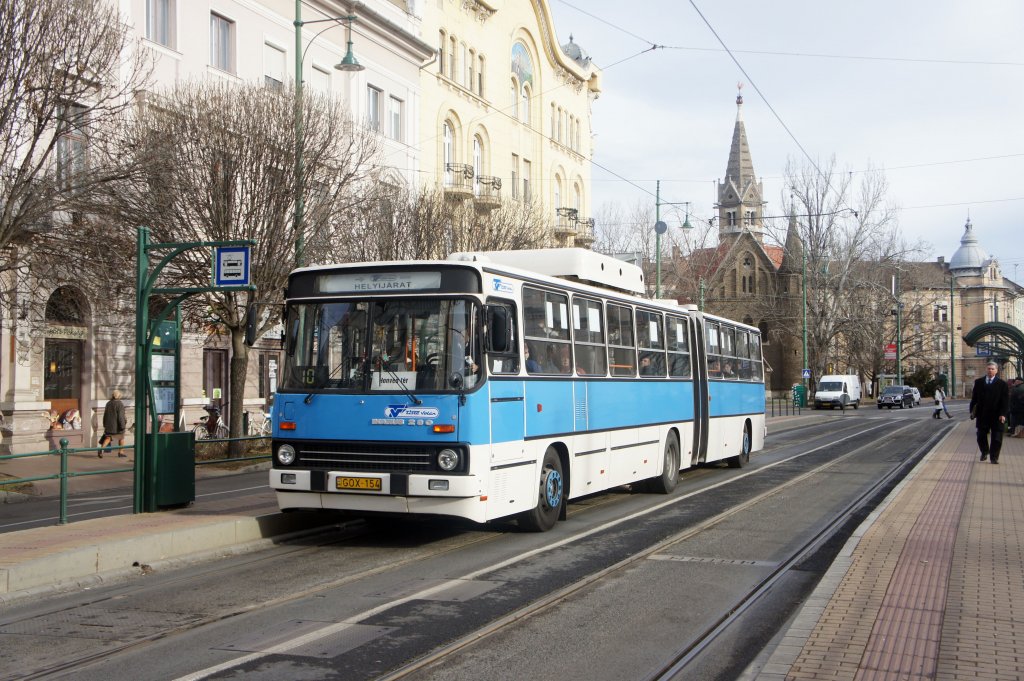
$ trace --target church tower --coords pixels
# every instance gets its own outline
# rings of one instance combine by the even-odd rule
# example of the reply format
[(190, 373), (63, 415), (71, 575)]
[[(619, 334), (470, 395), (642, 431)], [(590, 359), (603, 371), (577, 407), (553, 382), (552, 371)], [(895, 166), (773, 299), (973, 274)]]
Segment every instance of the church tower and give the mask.
[(742, 116), (743, 99), (741, 91), (736, 98), (737, 114), (729, 157), (724, 181), (718, 184), (717, 202), (719, 225), (719, 243), (730, 244), (743, 232), (749, 232), (759, 243), (763, 243), (763, 210), (764, 204), (762, 183), (756, 179)]

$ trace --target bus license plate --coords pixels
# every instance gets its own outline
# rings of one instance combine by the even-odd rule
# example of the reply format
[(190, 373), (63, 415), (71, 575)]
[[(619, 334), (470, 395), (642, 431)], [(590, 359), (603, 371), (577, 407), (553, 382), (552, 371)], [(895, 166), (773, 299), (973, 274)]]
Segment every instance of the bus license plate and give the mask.
[(382, 478), (338, 477), (336, 480), (336, 488), (341, 489), (371, 491), (382, 491)]

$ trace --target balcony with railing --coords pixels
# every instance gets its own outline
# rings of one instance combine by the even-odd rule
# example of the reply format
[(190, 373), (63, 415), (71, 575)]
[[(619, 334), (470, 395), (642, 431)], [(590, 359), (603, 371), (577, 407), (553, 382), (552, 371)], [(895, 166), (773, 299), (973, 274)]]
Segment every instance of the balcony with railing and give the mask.
[(563, 238), (574, 235), (576, 231), (576, 223), (578, 216), (578, 210), (574, 208), (560, 207), (556, 209), (556, 218), (554, 228), (554, 232), (557, 237)]
[(492, 176), (478, 175), (474, 187), (474, 194), (475, 206), (478, 211), (490, 211), (500, 206), (501, 200), (501, 195), (500, 195), (502, 183), (500, 178)]
[(579, 218), (577, 221), (577, 229), (575, 235), (574, 242), (577, 247), (586, 248), (590, 248), (594, 242), (594, 230), (595, 222), (594, 218)]
[(445, 167), (445, 173), (443, 190), (446, 197), (457, 200), (462, 200), (473, 196), (473, 186), (474, 170), (472, 166), (467, 164), (447, 163)]

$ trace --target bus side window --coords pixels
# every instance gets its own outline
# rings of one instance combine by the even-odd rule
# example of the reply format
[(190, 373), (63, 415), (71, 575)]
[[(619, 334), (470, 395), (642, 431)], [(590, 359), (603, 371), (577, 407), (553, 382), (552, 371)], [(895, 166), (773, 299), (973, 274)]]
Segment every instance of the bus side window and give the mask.
[(520, 364), (515, 308), (513, 304), (503, 301), (488, 301), (486, 318), (487, 322), (488, 364), (489, 371), (494, 374), (519, 374)]
[(630, 308), (617, 305), (608, 304), (607, 313), (609, 333), (609, 364), (612, 376), (618, 376), (629, 377), (636, 376), (636, 352), (632, 322), (632, 312)]
[(691, 374), (688, 341), (687, 321), (683, 318), (669, 316), (666, 321), (666, 337), (668, 348), (668, 364), (669, 376), (677, 378), (689, 378)]

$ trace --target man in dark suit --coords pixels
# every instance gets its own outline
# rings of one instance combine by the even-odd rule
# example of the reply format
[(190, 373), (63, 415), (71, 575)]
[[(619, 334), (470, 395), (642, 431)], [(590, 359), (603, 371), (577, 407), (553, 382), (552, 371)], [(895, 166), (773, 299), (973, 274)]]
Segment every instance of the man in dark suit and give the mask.
[(986, 375), (977, 379), (974, 383), (970, 405), (971, 418), (977, 418), (977, 441), (981, 452), (980, 460), (984, 461), (990, 457), (993, 464), (997, 464), (1001, 448), (1005, 424), (1009, 407), (1009, 392), (1007, 383), (997, 376), (999, 366), (994, 362), (989, 362), (986, 369)]

